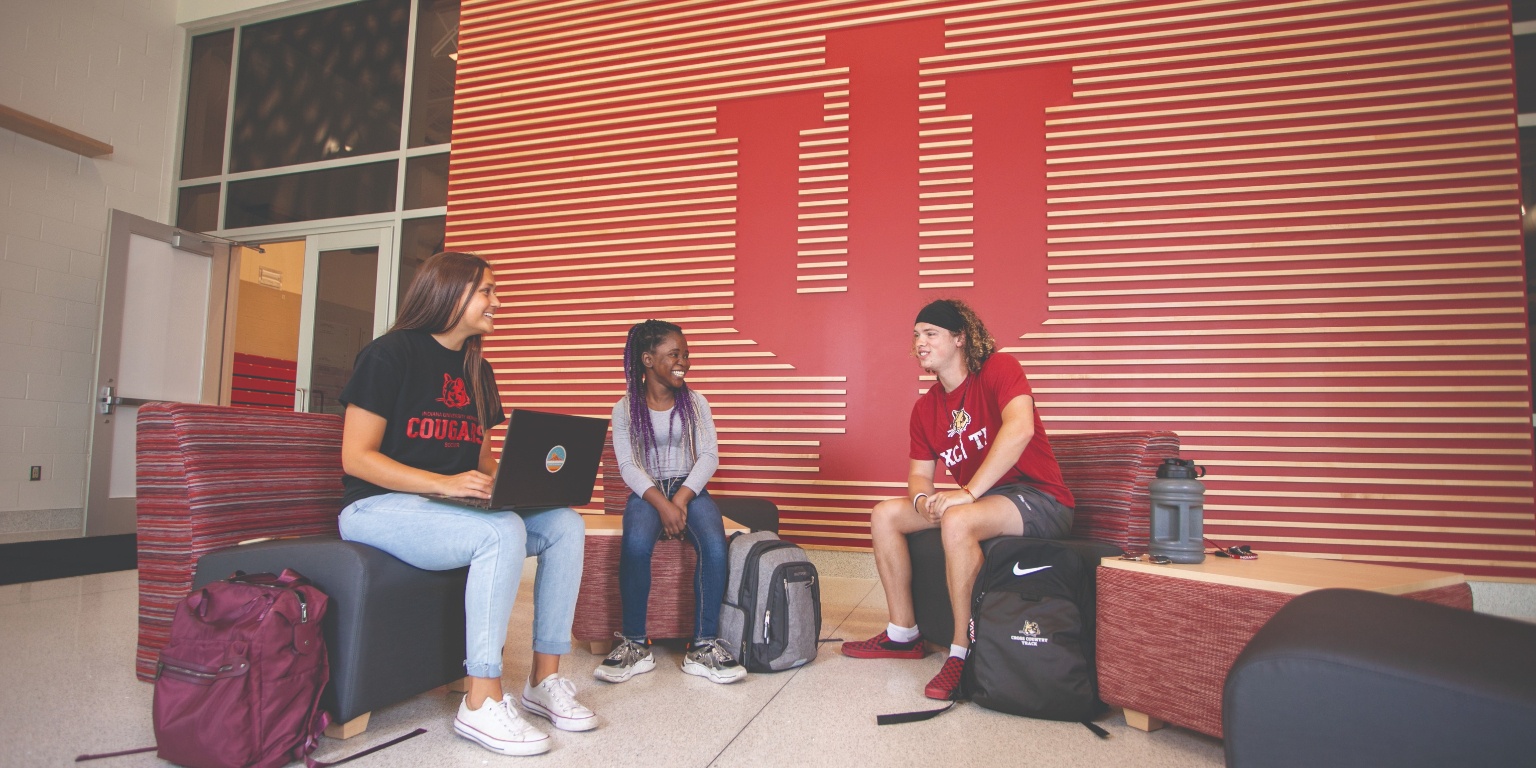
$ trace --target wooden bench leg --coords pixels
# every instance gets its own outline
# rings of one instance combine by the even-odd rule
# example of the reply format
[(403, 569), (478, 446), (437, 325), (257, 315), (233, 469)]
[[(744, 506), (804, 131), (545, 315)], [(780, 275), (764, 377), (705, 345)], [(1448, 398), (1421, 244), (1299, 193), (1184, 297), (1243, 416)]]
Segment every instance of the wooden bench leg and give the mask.
[(1148, 714), (1129, 709), (1124, 709), (1123, 711), (1126, 722), (1130, 727), (1147, 732), (1160, 729), (1166, 724), (1162, 720), (1152, 717)]
[(449, 692), (460, 693), (467, 693), (469, 689), (469, 677), (464, 677), (447, 684), (445, 687)]
[(614, 641), (608, 640), (600, 640), (598, 641), (590, 641), (589, 646), (590, 651), (593, 655), (603, 657), (607, 656), (613, 649), (614, 645)]
[(346, 723), (334, 724), (327, 727), (324, 732), (326, 736), (334, 739), (343, 740), (349, 739), (362, 733), (366, 730), (371, 713), (364, 713)]

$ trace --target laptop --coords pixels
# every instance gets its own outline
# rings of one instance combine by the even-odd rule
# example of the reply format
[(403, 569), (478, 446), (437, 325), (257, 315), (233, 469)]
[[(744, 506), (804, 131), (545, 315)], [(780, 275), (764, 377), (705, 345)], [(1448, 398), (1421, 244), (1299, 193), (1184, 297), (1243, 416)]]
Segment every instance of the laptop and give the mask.
[(512, 510), (529, 511), (553, 507), (575, 507), (590, 503), (610, 420), (519, 409), (513, 409), (489, 499), (454, 497), (431, 494), (431, 498), (488, 511)]

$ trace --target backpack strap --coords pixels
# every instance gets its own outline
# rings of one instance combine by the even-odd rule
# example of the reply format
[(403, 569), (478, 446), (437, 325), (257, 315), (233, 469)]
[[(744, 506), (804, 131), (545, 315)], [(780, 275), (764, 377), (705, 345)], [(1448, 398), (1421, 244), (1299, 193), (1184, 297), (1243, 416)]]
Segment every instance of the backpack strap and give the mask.
[(417, 728), (412, 732), (338, 760), (329, 762), (322, 762), (306, 756), (305, 760), (307, 768), (329, 768), (333, 766), (337, 766), (382, 750), (428, 732), (423, 728)]
[(877, 725), (886, 725), (925, 721), (933, 718), (950, 710), (957, 703), (952, 700), (945, 706), (938, 709), (906, 712), (881, 715), (877, 715)]
[(79, 755), (75, 758), (75, 762), (82, 762), (92, 760), (152, 752), (158, 750), (157, 746), (146, 747), (106, 753), (92, 754), (85, 754)]

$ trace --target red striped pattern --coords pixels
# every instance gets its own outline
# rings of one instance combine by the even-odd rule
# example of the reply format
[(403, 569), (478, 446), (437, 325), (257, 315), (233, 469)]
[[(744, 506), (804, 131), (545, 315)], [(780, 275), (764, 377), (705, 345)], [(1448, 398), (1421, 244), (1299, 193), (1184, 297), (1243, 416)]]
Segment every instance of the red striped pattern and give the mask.
[(1531, 418), (1508, 6), (1491, 0), (931, 0), (526, 3), (514, 0), (467, 0), (463, 7), (447, 242), (488, 256), (499, 276), (507, 323), (486, 345), (509, 405), (602, 416), (623, 391), (619, 360), (626, 325), (653, 316), (687, 327), (696, 363), (689, 380), (712, 400), (723, 459), (713, 493), (769, 497), (781, 508), (785, 536), (809, 545), (867, 547), (869, 507), (903, 488), (905, 417), (919, 388), (902, 347), (917, 305), (948, 294), (976, 305), (1005, 349), (1022, 359), (1050, 433), (1166, 429), (1182, 435), (1184, 454), (1209, 468), (1207, 526), (1213, 538), (1301, 554), (1414, 564), (1495, 578), (1536, 578)]
[(198, 557), (251, 538), (336, 534), (342, 495), (340, 455), (341, 425), (340, 417), (175, 403), (153, 403), (138, 409), (137, 450), (137, 497), (139, 588), (139, 632), (135, 668), (140, 679), (152, 679), (158, 655), (167, 640), (175, 604), (189, 592)]
[(296, 381), (296, 362), (236, 352), (233, 361), (231, 404), (237, 406), (275, 409), (293, 411)]

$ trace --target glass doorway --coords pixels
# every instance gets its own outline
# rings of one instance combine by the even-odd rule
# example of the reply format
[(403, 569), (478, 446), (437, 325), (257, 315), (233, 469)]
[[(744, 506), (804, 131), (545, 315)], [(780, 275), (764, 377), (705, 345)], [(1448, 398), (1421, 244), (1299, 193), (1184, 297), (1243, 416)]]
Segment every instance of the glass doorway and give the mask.
[(339, 414), (344, 410), (337, 397), (352, 373), (352, 363), (361, 348), (387, 328), (394, 311), (393, 281), (388, 279), (394, 270), (393, 231), (389, 226), (309, 235), (298, 239), (263, 243), (261, 252), (242, 248), (239, 294), (229, 401), (232, 405)]

